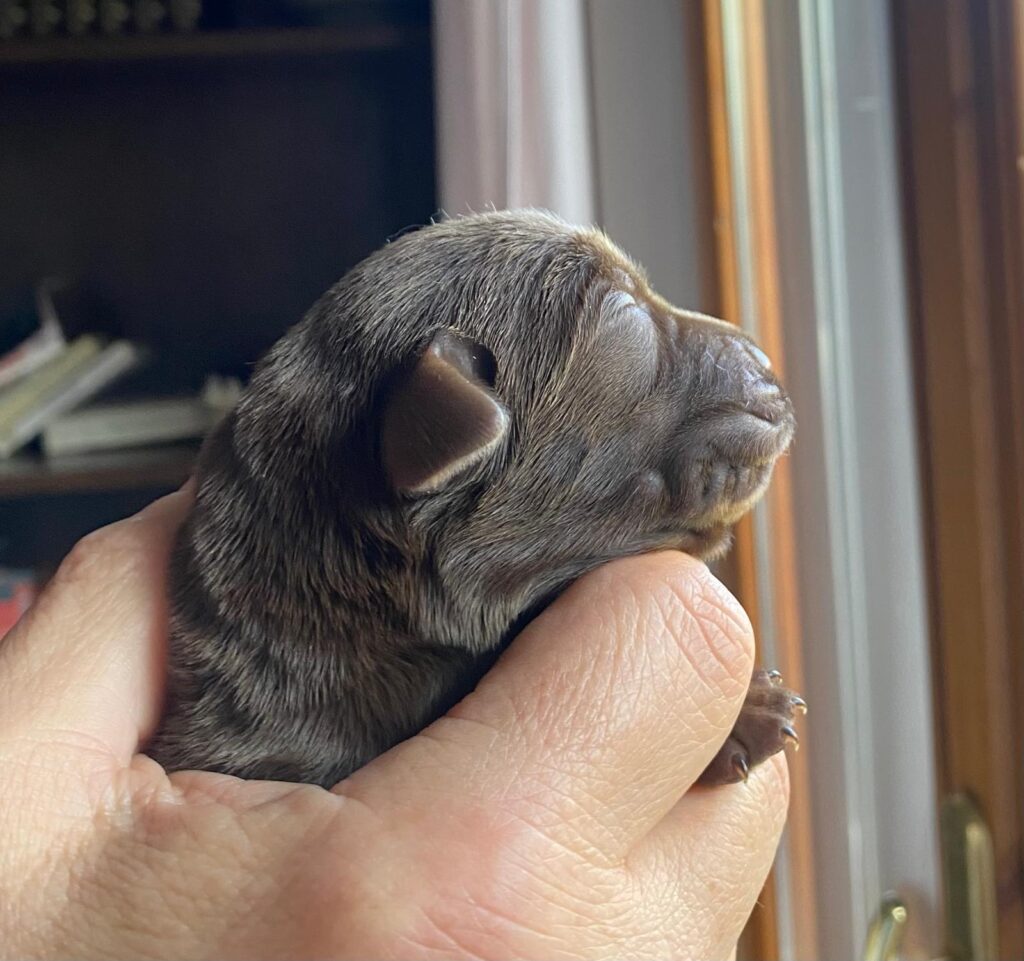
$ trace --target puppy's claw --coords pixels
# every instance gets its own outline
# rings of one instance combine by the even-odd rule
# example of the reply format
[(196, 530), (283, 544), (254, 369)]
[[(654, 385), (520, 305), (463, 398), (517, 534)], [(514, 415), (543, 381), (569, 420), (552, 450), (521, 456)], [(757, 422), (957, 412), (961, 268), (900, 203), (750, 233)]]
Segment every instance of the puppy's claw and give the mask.
[(700, 783), (704, 785), (727, 784), (747, 780), (751, 770), (768, 758), (792, 745), (797, 750), (799, 742), (794, 719), (798, 713), (805, 713), (807, 709), (804, 699), (781, 684), (781, 672), (758, 669), (753, 673), (749, 690), (732, 732), (701, 777)]

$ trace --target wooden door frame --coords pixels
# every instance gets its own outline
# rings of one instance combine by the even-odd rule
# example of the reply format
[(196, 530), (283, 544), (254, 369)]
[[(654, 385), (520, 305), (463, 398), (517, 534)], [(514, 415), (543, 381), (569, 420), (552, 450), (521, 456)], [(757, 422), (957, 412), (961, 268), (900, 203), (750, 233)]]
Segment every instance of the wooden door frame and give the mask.
[(996, 854), (1000, 955), (1024, 957), (1024, 770), (1024, 696), (1024, 390), (1024, 278), (1021, 174), (1024, 169), (1021, 112), (1024, 106), (1020, 57), (1024, 42), (1019, 5), (994, 0), (893, 0), (912, 315), (914, 323), (928, 552), (940, 791), (968, 791), (977, 801), (992, 830)]
[[(784, 379), (784, 346), (774, 212), (774, 194), (765, 35), (766, 0), (747, 0), (742, 10), (744, 55), (749, 59), (744, 79), (746, 109), (741, 119), (747, 135), (744, 146), (731, 141), (721, 0), (684, 0), (696, 99), (690, 114), (696, 119), (692, 143), (706, 147), (696, 163), (702, 196), (704, 309), (731, 322), (757, 326), (757, 335)], [(762, 508), (769, 520), (772, 534), (769, 540), (748, 515), (736, 527), (733, 550), (719, 572), (747, 610), (758, 637), (769, 631), (775, 639), (774, 664), (794, 689), (801, 690), (803, 682), (791, 472), (788, 461), (780, 462)], [(798, 956), (816, 957), (815, 898), (810, 794), (806, 756), (790, 753), (791, 805), (785, 845), (791, 868), (786, 902), (801, 905), (801, 928), (796, 933)], [(741, 941), (739, 956), (771, 961), (780, 957), (778, 881), (772, 872)], [(751, 174), (745, 205), (752, 229), (749, 251), (740, 251), (736, 219), (738, 195), (732, 171), (738, 150), (746, 150), (745, 161)], [(741, 256), (749, 257), (754, 275), (753, 303), (744, 303), (739, 266)]]

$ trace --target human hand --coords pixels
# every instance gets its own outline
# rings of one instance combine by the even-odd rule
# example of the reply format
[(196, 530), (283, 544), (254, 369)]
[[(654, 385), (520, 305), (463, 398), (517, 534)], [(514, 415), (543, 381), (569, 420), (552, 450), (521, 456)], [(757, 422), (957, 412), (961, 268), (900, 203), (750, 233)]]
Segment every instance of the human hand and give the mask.
[(166, 558), (192, 496), (187, 489), (83, 540), (0, 650), (0, 953), (10, 958), (594, 957), (729, 957), (768, 871), (784, 821), (789, 783), (781, 754), (753, 771), (747, 784), (688, 791), (733, 726), (751, 673), (752, 633), (743, 612), (702, 564), (673, 552), (615, 562), (582, 579), (526, 629), (470, 696), (440, 721), (360, 770), (331, 792), (313, 786), (249, 781), (201, 772), (166, 773), (138, 751), (158, 720), (164, 665)]

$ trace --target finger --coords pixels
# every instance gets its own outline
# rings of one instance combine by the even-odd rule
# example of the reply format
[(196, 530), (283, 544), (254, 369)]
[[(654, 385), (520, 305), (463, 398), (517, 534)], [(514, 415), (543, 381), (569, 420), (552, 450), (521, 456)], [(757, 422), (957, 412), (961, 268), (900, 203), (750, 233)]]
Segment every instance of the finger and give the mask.
[(695, 780), (723, 742), (738, 713), (752, 670), (752, 629), (741, 608), (703, 564), (684, 555), (669, 552), (611, 563), (582, 579), (528, 626), (470, 696), (423, 734), (381, 760), (380, 770), (392, 764), (462, 792), (472, 789), (516, 808), (537, 827), (568, 834), (615, 857), (623, 854), (666, 814)]
[(166, 628), (166, 566), (173, 539), (194, 498), (190, 484), (181, 490), (157, 501), (138, 514), (88, 535), (74, 547), (34, 605), (0, 647), (0, 684), (6, 695), (0, 702), (0, 737), (9, 742), (18, 739), (35, 744), (52, 742), (104, 752), (127, 764), (142, 739), (156, 724), (162, 690)]
[[(677, 942), (686, 938), (694, 957), (723, 957), (734, 944), (754, 907), (772, 865), (785, 822), (790, 792), (785, 756), (781, 753), (753, 770), (747, 782), (707, 789), (699, 787), (686, 795), (629, 856), (628, 865), (659, 928)], [(709, 899), (708, 886), (714, 887), (714, 897)], [(706, 910), (710, 901), (716, 910)]]

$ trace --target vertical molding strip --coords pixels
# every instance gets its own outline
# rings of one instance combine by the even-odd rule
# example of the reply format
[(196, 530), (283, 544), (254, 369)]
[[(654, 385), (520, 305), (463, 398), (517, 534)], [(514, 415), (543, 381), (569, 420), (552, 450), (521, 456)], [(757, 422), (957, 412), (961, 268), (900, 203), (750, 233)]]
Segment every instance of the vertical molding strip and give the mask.
[[(712, 105), (712, 121), (717, 108), (724, 131), (715, 161), (720, 181), (726, 181), (727, 201), (719, 200), (719, 216), (727, 210), (729, 224), (718, 226), (731, 243), (719, 255), (727, 261), (721, 274), (723, 285), (731, 280), (733, 289), (724, 291), (721, 300), (733, 310), (728, 316), (765, 346), (784, 378), (785, 355), (776, 228), (765, 25), (766, 8), (762, 0), (718, 0), (708, 28), (720, 31), (723, 102)], [(768, 496), (754, 511), (749, 526), (737, 532), (742, 600), (749, 606), (753, 598), (762, 662), (781, 669), (794, 688), (801, 689), (803, 678), (791, 469), (787, 459), (778, 465)], [(772, 930), (759, 931), (762, 954), (769, 946), (783, 958), (818, 956), (817, 919), (818, 892), (814, 880), (814, 837), (811, 813), (812, 802), (806, 755), (790, 755), (790, 768), (793, 787), (789, 825), (775, 864), (774, 881), (762, 913), (772, 913)]]

